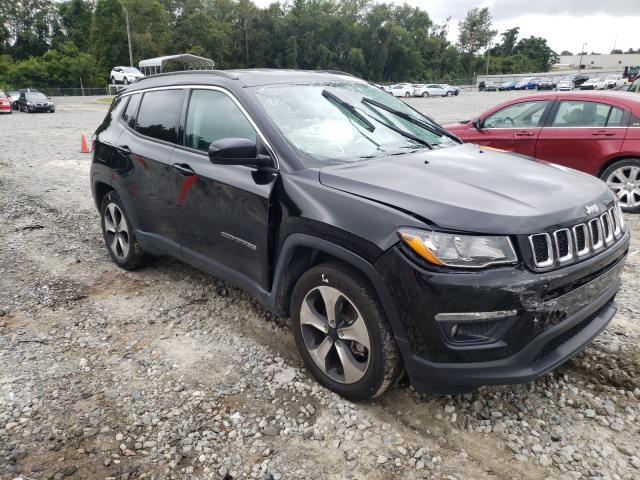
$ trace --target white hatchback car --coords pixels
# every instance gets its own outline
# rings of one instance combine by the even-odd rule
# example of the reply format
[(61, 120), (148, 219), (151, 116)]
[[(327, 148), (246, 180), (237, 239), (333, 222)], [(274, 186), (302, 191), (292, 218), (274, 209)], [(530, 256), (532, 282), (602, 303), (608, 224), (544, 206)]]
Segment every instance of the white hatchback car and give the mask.
[(605, 84), (606, 88), (613, 88), (624, 85), (625, 81), (622, 75), (608, 75), (605, 80)]
[(390, 92), (394, 97), (410, 97), (413, 93), (413, 88), (411, 84), (396, 84), (391, 87)]
[(110, 83), (113, 84), (119, 83), (128, 84), (132, 83), (138, 79), (144, 77), (144, 74), (134, 67), (118, 66), (113, 68), (110, 74)]
[(439, 84), (425, 84), (413, 89), (413, 95), (416, 96), (426, 97), (433, 96), (451, 96), (455, 94), (452, 87), (447, 86)]

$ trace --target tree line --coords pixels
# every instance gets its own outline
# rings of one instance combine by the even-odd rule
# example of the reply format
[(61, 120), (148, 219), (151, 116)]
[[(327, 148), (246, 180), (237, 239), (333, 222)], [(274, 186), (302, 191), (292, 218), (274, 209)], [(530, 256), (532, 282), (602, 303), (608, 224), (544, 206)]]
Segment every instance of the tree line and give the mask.
[(366, 0), (290, 0), (259, 8), (250, 0), (66, 0), (59, 2), (48, 0), (3, 0), (0, 9), (0, 85), (56, 87), (106, 85), (111, 67), (130, 64), (125, 17), (129, 18), (134, 64), (145, 58), (177, 53), (190, 53), (211, 58), (220, 69), (262, 67), (342, 70), (372, 81), (459, 81), (483, 73), (519, 73), (548, 70), (558, 57), (542, 37), (519, 38), (519, 29), (515, 27), (501, 34), (492, 28), (492, 19), (488, 8), (470, 10), (459, 24), (459, 42), (454, 44), (447, 40), (449, 22), (436, 24), (425, 9)]

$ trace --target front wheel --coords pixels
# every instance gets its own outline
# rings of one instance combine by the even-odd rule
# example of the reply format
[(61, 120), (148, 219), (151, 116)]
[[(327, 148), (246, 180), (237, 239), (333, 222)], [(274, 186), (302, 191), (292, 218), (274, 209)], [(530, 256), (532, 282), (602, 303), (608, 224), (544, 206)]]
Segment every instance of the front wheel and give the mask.
[(450, 91), (448, 91), (446, 94), (447, 97), (450, 97), (454, 94)]
[(404, 98), (408, 98), (412, 95), (408, 92), (406, 92), (404, 96), (406, 97)]
[(347, 265), (336, 263), (327, 263), (316, 266), (301, 276), (294, 289), (291, 301), (291, 324), (297, 347), (306, 365), (319, 383), (351, 401), (368, 400), (380, 395), (397, 382), (402, 371), (399, 351), (384, 312), (373, 289), (365, 278)]
[(116, 84), (115, 78), (112, 76), (110, 79), (110, 83), (113, 85)]
[(125, 77), (123, 81), (124, 86), (125, 85), (128, 85), (129, 83), (129, 81), (127, 77)]
[(599, 177), (606, 182), (609, 187), (617, 197), (621, 208), (626, 213), (636, 213), (640, 212), (640, 159), (632, 158), (617, 161), (604, 170)]
[(108, 251), (113, 261), (119, 266), (127, 270), (133, 270), (141, 266), (144, 260), (144, 254), (137, 240), (134, 229), (125, 211), (118, 194), (114, 191), (110, 191), (104, 196), (101, 206), (101, 223), (103, 234), (103, 238)]

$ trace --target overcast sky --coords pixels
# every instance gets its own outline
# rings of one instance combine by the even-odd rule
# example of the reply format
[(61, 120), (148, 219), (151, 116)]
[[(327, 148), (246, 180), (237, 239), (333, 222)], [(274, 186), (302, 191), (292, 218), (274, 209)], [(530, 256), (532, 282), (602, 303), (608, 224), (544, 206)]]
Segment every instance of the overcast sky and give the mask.
[[(547, 39), (552, 49), (559, 53), (565, 49), (577, 53), (584, 42), (588, 43), (584, 50), (591, 52), (609, 53), (615, 46), (625, 51), (629, 48), (640, 49), (640, 0), (471, 0), (406, 0), (406, 3), (425, 9), (434, 21), (440, 23), (450, 16), (450, 40), (456, 42), (458, 21), (463, 18), (468, 10), (475, 7), (489, 6), (494, 22), (494, 27), (501, 32), (518, 25), (522, 36), (539, 36)], [(268, 5), (272, 0), (253, 0), (260, 6)], [(400, 4), (404, 2), (396, 0), (392, 3)]]

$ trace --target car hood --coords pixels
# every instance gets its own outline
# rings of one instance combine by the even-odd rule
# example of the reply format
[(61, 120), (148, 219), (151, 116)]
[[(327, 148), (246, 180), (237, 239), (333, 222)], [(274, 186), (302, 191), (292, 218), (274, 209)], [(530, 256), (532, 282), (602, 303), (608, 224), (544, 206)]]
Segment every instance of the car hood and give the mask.
[(602, 211), (605, 205), (613, 201), (613, 196), (605, 183), (596, 178), (571, 169), (470, 144), (464, 144), (450, 148), (389, 157), (347, 165), (325, 167), (320, 170), (320, 181), (323, 185), (373, 200), (417, 216), (440, 228), (481, 233), (510, 234), (536, 233), (561, 225), (571, 224), (586, 216), (586, 206), (597, 203)]
[(468, 121), (464, 123), (460, 122), (454, 123), (452, 123), (441, 125), (448, 131), (453, 132), (458, 131), (465, 130), (469, 128), (469, 123)]

